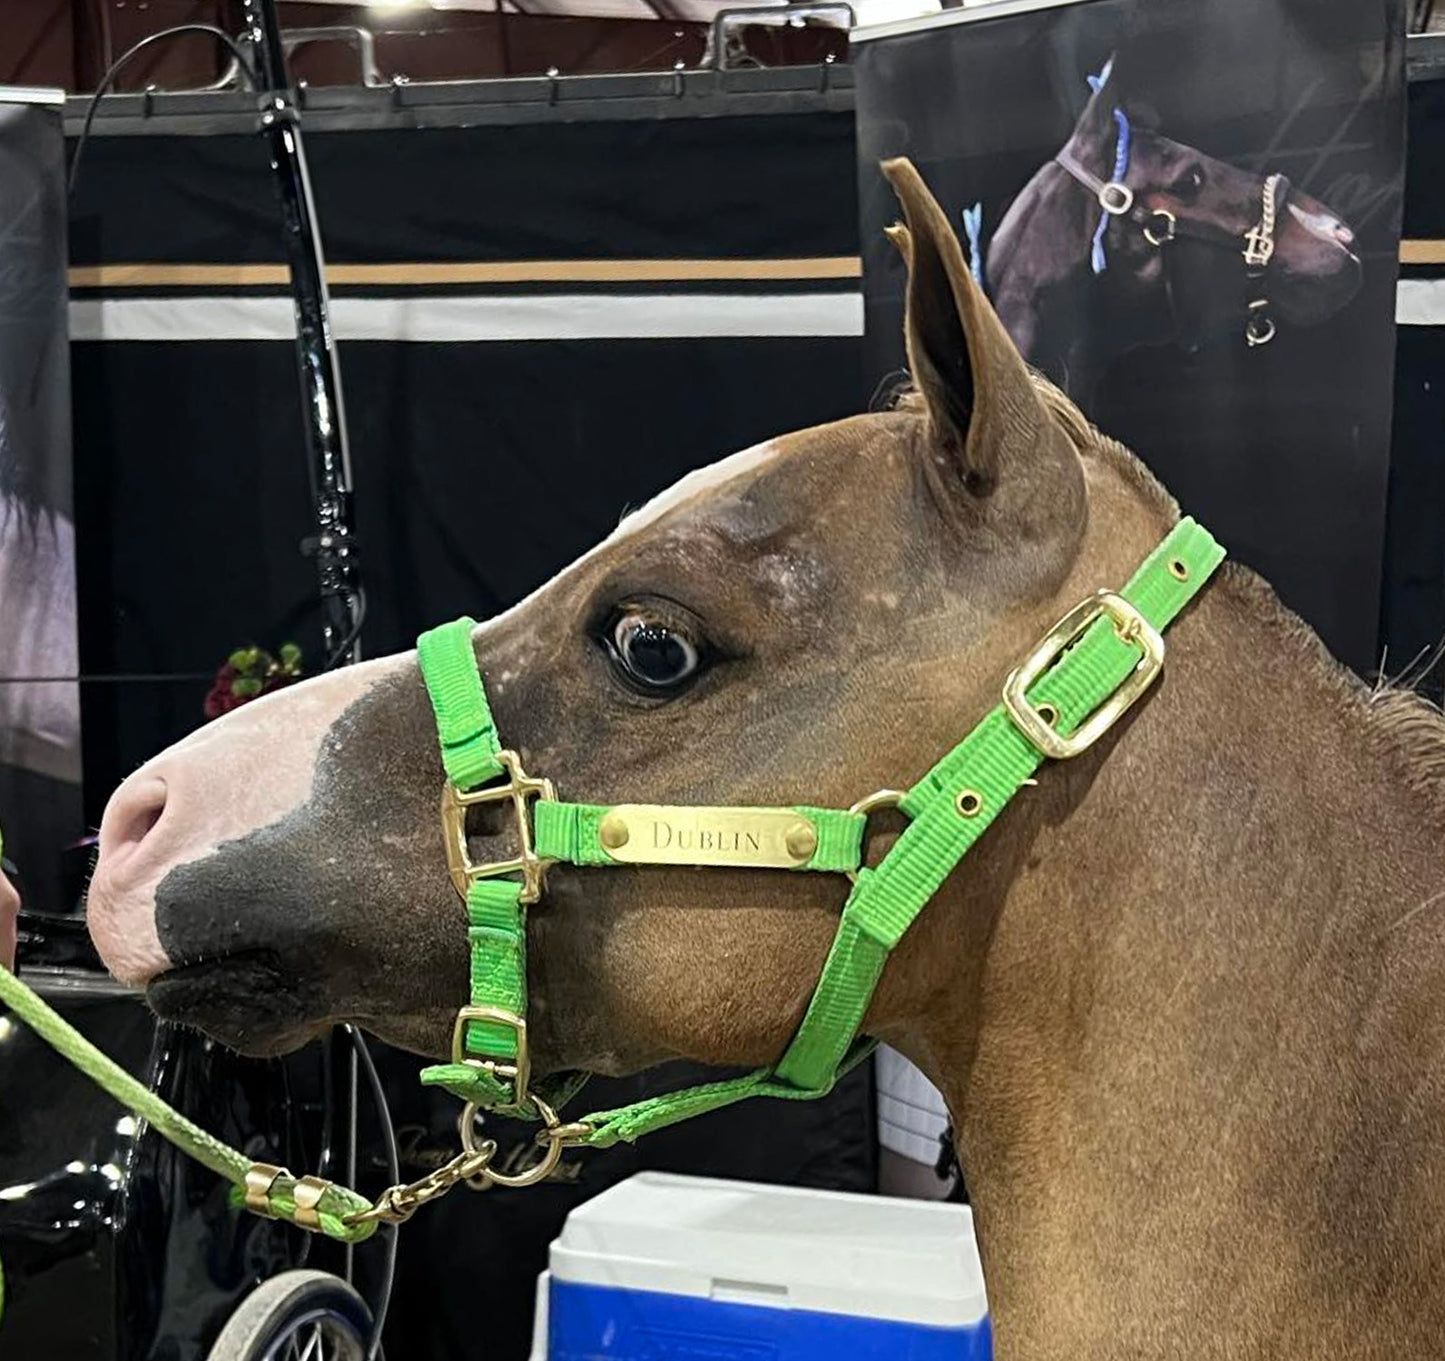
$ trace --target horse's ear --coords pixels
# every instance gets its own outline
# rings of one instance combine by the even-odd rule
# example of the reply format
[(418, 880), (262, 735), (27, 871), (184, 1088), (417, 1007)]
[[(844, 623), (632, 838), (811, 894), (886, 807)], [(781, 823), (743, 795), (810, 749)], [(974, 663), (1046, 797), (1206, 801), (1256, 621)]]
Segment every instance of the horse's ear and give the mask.
[(1036, 447), (1049, 422), (1025, 363), (972, 276), (955, 232), (911, 161), (901, 158), (883, 162), (882, 169), (901, 202), (907, 225), (890, 228), (888, 235), (907, 263), (906, 342), (911, 375), (925, 402), (934, 436), (960, 474), (965, 490), (976, 497), (992, 493), (1011, 450)]
[(1093, 92), (1076, 124), (1071, 142), (1082, 142), (1086, 145), (1104, 145), (1112, 147), (1117, 134), (1114, 112), (1121, 102), (1121, 84), (1117, 68), (1118, 64), (1117, 56), (1111, 56), (1098, 75), (1087, 77)]

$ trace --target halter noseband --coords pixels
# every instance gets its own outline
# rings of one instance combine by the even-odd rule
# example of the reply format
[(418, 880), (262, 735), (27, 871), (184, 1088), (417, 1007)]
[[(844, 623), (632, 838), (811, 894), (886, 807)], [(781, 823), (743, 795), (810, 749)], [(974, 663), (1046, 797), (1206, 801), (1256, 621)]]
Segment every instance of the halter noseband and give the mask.
[[(1106, 217), (1126, 218), (1135, 223), (1150, 246), (1161, 250), (1182, 234), (1217, 245), (1230, 245), (1240, 241), (1162, 206), (1146, 206), (1122, 177), (1106, 180), (1088, 170), (1065, 145), (1055, 156), (1056, 163), (1095, 196)], [(1250, 349), (1270, 343), (1277, 332), (1270, 313), (1266, 284), (1268, 270), (1275, 251), (1278, 213), (1288, 195), (1289, 181), (1283, 174), (1273, 173), (1264, 180), (1261, 196), (1261, 220), (1244, 233), (1242, 254), (1248, 286), (1247, 311), (1244, 334)]]
[[(1201, 589), (1225, 555), (1205, 529), (1186, 518), (1157, 546), (1119, 595), (1100, 590), (1067, 614), (1007, 678), (1002, 703), (910, 789), (873, 794), (848, 809), (577, 804), (560, 801), (550, 781), (528, 775), (517, 752), (501, 748), (472, 643), (473, 621), (464, 618), (421, 635), (417, 657), (433, 705), (446, 775), (441, 814), (449, 871), (469, 918), (471, 999), (456, 1016), (450, 1062), (424, 1069), (422, 1081), (443, 1086), (468, 1103), (462, 1119), (463, 1144), (484, 1180), (526, 1186), (550, 1175), (566, 1145), (604, 1147), (755, 1095), (802, 1099), (822, 1096), (874, 1047), (860, 1027), (890, 952), (986, 828), (1045, 759), (1066, 759), (1090, 748), (1140, 698), (1161, 673), (1165, 651), (1161, 632)], [(777, 1065), (564, 1123), (555, 1111), (586, 1079), (575, 1075), (534, 1083), (527, 1029), (526, 906), (542, 897), (548, 867), (560, 863), (591, 867), (655, 864), (760, 868), (845, 874), (852, 882), (834, 940), (804, 1019)], [(512, 1175), (493, 1170), (474, 1118), (479, 1110), (497, 1110), (541, 1121), (539, 1161)], [(509, 805), (515, 821), (518, 852), (503, 862), (474, 862), (466, 826), (467, 808), (483, 803)], [(877, 867), (863, 868), (865, 823), (872, 808), (896, 805), (911, 821)]]

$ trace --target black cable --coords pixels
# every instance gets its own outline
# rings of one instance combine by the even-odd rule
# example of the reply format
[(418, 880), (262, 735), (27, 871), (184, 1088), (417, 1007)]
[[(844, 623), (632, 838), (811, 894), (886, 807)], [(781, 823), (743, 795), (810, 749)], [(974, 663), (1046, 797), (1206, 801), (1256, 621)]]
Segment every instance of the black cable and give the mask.
[(355, 601), (355, 614), (350, 628), (328, 658), (324, 670), (329, 671), (345, 664), (345, 660), (360, 634), (365, 621), (367, 610), (367, 599), (363, 588), (357, 587), (354, 593)]
[(154, 673), (77, 674), (67, 675), (19, 676), (0, 676), (0, 685), (54, 683), (93, 684), (154, 683), (170, 682), (177, 683), (208, 682), (216, 680), (215, 672), (160, 672)]
[[(373, 1057), (359, 1029), (349, 1025), (346, 1027), (370, 1087), (383, 1134), (390, 1185), (401, 1181), (398, 1146), (387, 1100)], [(373, 1333), (366, 1355), (366, 1361), (378, 1361), (382, 1356), (382, 1335), (394, 1284), (400, 1225), (386, 1224), (381, 1227), (387, 1238), (382, 1278), (373, 1312)]]
[(111, 63), (92, 95), (71, 161), (67, 182), (67, 193), (73, 195), (82, 153), (90, 134), (100, 100), (126, 63), (141, 51), (156, 42), (185, 33), (205, 33), (222, 42), (236, 59), (250, 89), (254, 92), (257, 84), (254, 71), (244, 49), (235, 37), (216, 26), (202, 23), (184, 23), (148, 35), (134, 44)]

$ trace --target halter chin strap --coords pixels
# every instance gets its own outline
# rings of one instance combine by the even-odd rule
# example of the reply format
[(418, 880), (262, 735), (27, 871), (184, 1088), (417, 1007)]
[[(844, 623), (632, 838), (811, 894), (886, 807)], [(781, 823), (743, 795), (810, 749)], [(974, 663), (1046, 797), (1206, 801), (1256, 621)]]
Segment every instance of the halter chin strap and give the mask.
[[(1247, 286), (1245, 337), (1250, 349), (1270, 343), (1277, 331), (1270, 313), (1266, 284), (1268, 270), (1275, 251), (1278, 214), (1287, 197), (1291, 182), (1282, 173), (1268, 175), (1261, 190), (1261, 218), (1240, 239), (1161, 206), (1150, 207), (1139, 201), (1133, 189), (1124, 181), (1128, 171), (1126, 154), (1116, 161), (1116, 176), (1106, 181), (1083, 165), (1066, 144), (1055, 154), (1055, 162), (1096, 198), (1104, 213), (1092, 244), (1092, 266), (1096, 274), (1102, 272), (1103, 239), (1110, 217), (1122, 217), (1134, 222), (1149, 245), (1161, 250), (1182, 235), (1220, 246), (1237, 246), (1241, 241)], [(1125, 136), (1121, 126), (1120, 147), (1126, 147)]]
[[(606, 1147), (754, 1095), (802, 1099), (821, 1096), (874, 1046), (859, 1030), (890, 953), (962, 858), (1045, 759), (1068, 759), (1090, 748), (1142, 696), (1163, 670), (1163, 630), (1206, 583), (1225, 553), (1204, 528), (1186, 518), (1159, 544), (1119, 594), (1101, 590), (1070, 611), (1007, 678), (1001, 704), (909, 790), (874, 794), (845, 811), (801, 806), (770, 808), (576, 804), (559, 801), (550, 782), (527, 775), (516, 753), (501, 748), (472, 647), (473, 620), (459, 619), (419, 638), (419, 662), (435, 711), (447, 780), (441, 802), (451, 878), (468, 907), (472, 1000), (457, 1015), (450, 1062), (423, 1070), (423, 1081), (441, 1085), (471, 1104), (462, 1124), (469, 1150), (475, 1137), (472, 1116), (479, 1107), (542, 1119), (546, 1154), (525, 1180), (536, 1180), (554, 1165), (565, 1143)], [(750, 867), (843, 873), (853, 880), (829, 954), (801, 1026), (777, 1065), (562, 1124), (553, 1108), (581, 1085), (570, 1077), (544, 1091), (532, 1084), (526, 1024), (526, 906), (541, 897), (547, 868), (556, 862), (591, 867), (653, 864)], [(510, 804), (516, 820), (519, 852), (506, 862), (479, 863), (470, 859), (465, 810), (478, 803)], [(898, 807), (911, 822), (876, 868), (861, 867), (868, 811), (885, 804)]]

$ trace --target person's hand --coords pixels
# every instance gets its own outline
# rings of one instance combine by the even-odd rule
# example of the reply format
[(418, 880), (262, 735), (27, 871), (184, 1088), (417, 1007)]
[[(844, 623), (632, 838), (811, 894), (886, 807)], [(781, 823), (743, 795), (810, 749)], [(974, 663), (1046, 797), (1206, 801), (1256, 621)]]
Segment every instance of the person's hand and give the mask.
[(0, 962), (8, 969), (14, 970), (17, 939), (17, 925), (20, 902), (19, 894), (4, 873), (0, 870)]

